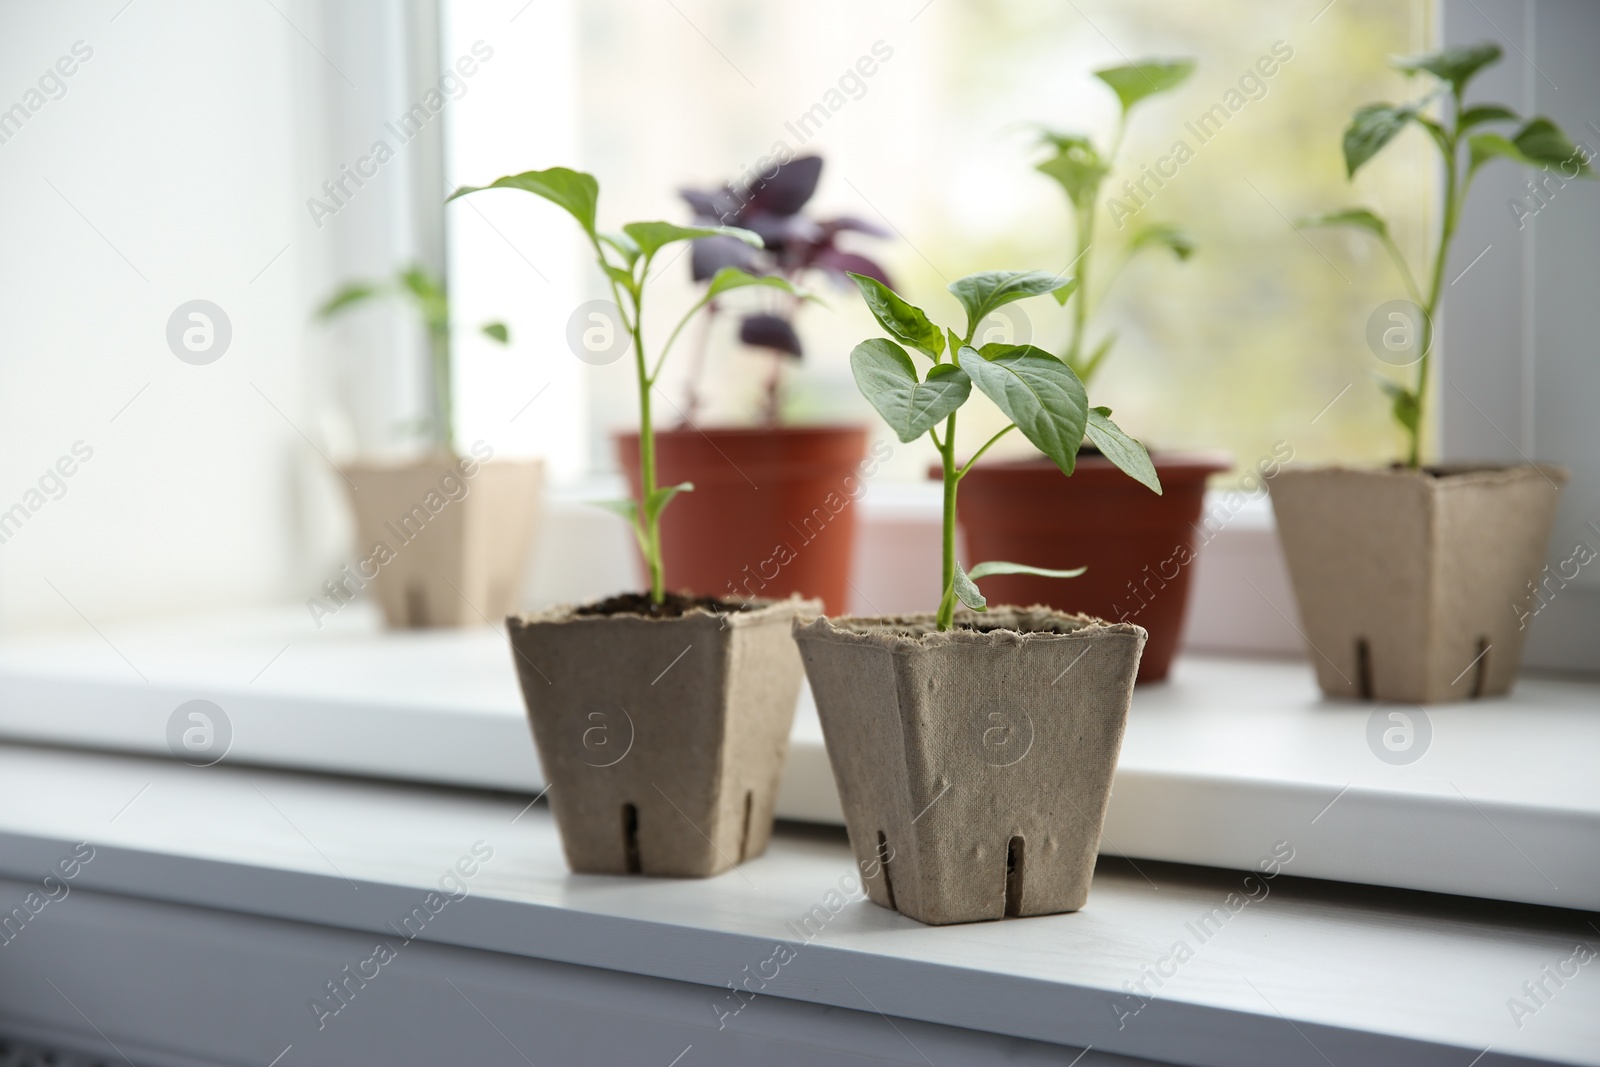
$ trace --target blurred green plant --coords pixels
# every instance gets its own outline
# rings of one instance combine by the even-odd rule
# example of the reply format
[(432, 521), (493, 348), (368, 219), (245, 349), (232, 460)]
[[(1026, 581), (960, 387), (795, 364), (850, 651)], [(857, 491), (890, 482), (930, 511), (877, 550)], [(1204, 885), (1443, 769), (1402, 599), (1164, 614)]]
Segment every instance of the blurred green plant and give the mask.
[(1120, 257), (1110, 276), (1091, 293), (1091, 279), (1098, 275), (1097, 261), (1105, 261), (1106, 253), (1096, 256), (1095, 221), (1104, 180), (1111, 173), (1125, 137), (1130, 112), (1143, 100), (1180, 86), (1196, 68), (1193, 58), (1151, 59), (1092, 72), (1116, 94), (1120, 104), (1119, 120), (1108, 151), (1101, 152), (1085, 134), (1043, 131), (1040, 143), (1052, 146), (1055, 154), (1035, 167), (1061, 185), (1073, 209), (1076, 252), (1066, 269), (1076, 271), (1078, 285), (1070, 291), (1056, 291), (1056, 299), (1064, 306), (1075, 298), (1069, 342), (1061, 357), (1083, 383), (1089, 383), (1115, 344), (1116, 333), (1108, 333), (1089, 349), (1088, 333), (1090, 317), (1128, 262), (1145, 249), (1165, 247), (1181, 261), (1189, 260), (1196, 248), (1188, 234), (1166, 223), (1150, 223), (1138, 228), (1121, 247)]
[(606, 279), (634, 355), (637, 388), (641, 484), (639, 500), (599, 502), (629, 520), (649, 570), (652, 604), (663, 604), (666, 592), (660, 534), (660, 514), (678, 493), (693, 490), (691, 482), (658, 488), (656, 481), (655, 440), (652, 423), (651, 394), (674, 342), (691, 319), (723, 293), (746, 286), (768, 286), (802, 298), (805, 294), (777, 275), (755, 276), (732, 266), (717, 270), (701, 296), (678, 320), (653, 363), (647, 360), (642, 324), (645, 290), (653, 258), (663, 247), (678, 242), (720, 236), (733, 237), (759, 250), (763, 239), (749, 230), (724, 226), (681, 226), (663, 221), (626, 222), (617, 233), (597, 230), (599, 183), (592, 174), (561, 167), (501, 177), (486, 187), (459, 187), (448, 200), (492, 189), (515, 189), (535, 194), (563, 208), (578, 222), (594, 253), (597, 265)]
[[(994, 310), (1018, 300), (1047, 293), (1071, 295), (1077, 280), (1043, 271), (991, 271), (966, 276), (948, 285), (968, 317), (964, 336), (932, 322), (923, 310), (910, 304), (873, 277), (850, 273), (871, 313), (893, 340), (874, 337), (856, 346), (851, 355), (852, 373), (861, 392), (906, 444), (927, 433), (940, 454), (943, 486), (942, 591), (936, 616), (938, 629), (951, 630), (957, 600), (976, 611), (986, 611), (986, 602), (975, 582), (988, 575), (1024, 573), (1063, 578), (1076, 577), (1084, 570), (1048, 570), (1011, 562), (987, 561), (964, 570), (955, 559), (957, 486), (985, 451), (1015, 428), (1069, 476), (1086, 435), (1113, 464), (1159, 494), (1160, 484), (1145, 448), (1110, 421), (1110, 408), (1089, 406), (1085, 386), (1068, 363), (1037, 346), (992, 343), (975, 350), (971, 343), (982, 320)], [(955, 461), (957, 411), (969, 399), (974, 383), (1010, 421), (958, 468)], [(902, 344), (910, 345), (933, 363), (924, 378)]]
[[(350, 281), (336, 291), (316, 312), (316, 318), (326, 321), (356, 307), (377, 299), (398, 298), (412, 303), (422, 320), (428, 339), (432, 385), (433, 415), (422, 422), (436, 450), (448, 453), (456, 449), (450, 333), (451, 327), (449, 298), (444, 283), (418, 264), (399, 269), (392, 279), (385, 281)], [(484, 334), (502, 344), (509, 343), (509, 330), (502, 322), (492, 322), (480, 327)]]
[[(1423, 310), (1415, 383), (1409, 387), (1381, 375), (1377, 385), (1392, 399), (1392, 416), (1408, 436), (1406, 464), (1414, 469), (1421, 465), (1421, 433), (1432, 352), (1433, 325), (1443, 294), (1443, 280), (1450, 248), (1471, 183), (1481, 167), (1498, 158), (1533, 167), (1560, 166), (1564, 177), (1593, 177), (1587, 153), (1578, 147), (1548, 118), (1537, 117), (1524, 121), (1502, 104), (1464, 104), (1465, 87), (1478, 72), (1502, 59), (1502, 49), (1491, 42), (1391, 60), (1393, 67), (1409, 76), (1425, 73), (1438, 80), (1433, 90), (1408, 104), (1373, 103), (1357, 109), (1342, 138), (1348, 179), (1413, 122), (1424, 129), (1441, 154), (1444, 165), (1444, 201), (1426, 294), (1420, 289), (1385, 220), (1370, 209), (1357, 206), (1300, 219), (1299, 227), (1340, 226), (1366, 231), (1378, 239), (1394, 263), (1413, 302)], [(1450, 104), (1437, 119), (1424, 113), (1429, 104), (1441, 96)], [(1511, 136), (1483, 128), (1501, 123), (1521, 124)]]

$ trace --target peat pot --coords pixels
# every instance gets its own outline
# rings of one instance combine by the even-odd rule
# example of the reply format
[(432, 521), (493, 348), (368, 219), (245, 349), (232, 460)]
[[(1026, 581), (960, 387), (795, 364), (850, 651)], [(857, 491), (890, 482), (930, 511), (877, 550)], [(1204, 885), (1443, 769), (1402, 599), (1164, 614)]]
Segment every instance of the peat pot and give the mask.
[[(827, 612), (846, 612), (856, 527), (856, 500), (864, 492), (863, 465), (868, 431), (861, 427), (775, 427), (696, 430), (678, 429), (656, 432), (657, 479), (660, 486), (691, 482), (695, 491), (677, 496), (661, 516), (664, 567), (678, 587), (728, 599), (781, 598), (795, 594), (822, 599)], [(635, 500), (639, 493), (638, 435), (617, 436), (617, 448)]]
[(482, 462), (470, 457), (438, 456), (400, 464), (353, 464), (341, 468), (356, 521), (358, 560), (340, 579), (347, 594), (370, 582), (374, 586), (388, 625), (395, 628), (479, 626), (502, 619), (513, 605), (519, 591), (538, 516), (543, 466), (540, 460), (497, 460)]
[(820, 612), (820, 603), (797, 598), (741, 604), (669, 595), (664, 616), (652, 616), (645, 595), (634, 594), (508, 619), (513, 656), (568, 864), (575, 872), (695, 877), (713, 876), (764, 852), (770, 837), (773, 809), (801, 683), (801, 664), (789, 631), (794, 617)]
[(1517, 675), (1527, 631), (1520, 612), (1543, 564), (1566, 471), (1556, 466), (1476, 466), (1415, 469), (1284, 469), (1269, 484), (1280, 537), (1319, 685), (1328, 696), (1414, 703), (1432, 703), (1506, 694)]
[(1140, 683), (1166, 678), (1183, 628), (1193, 559), (1198, 552), (1197, 531), (1208, 477), (1233, 466), (1224, 454), (1155, 453), (1151, 457), (1164, 492), (1160, 496), (1127, 476), (1101, 455), (1083, 451), (1070, 478), (1045, 459), (981, 463), (972, 469), (961, 483), (961, 520), (971, 561), (1009, 560), (1052, 569), (1088, 568), (1085, 573), (1069, 581), (1029, 575), (992, 576), (984, 581), (985, 594), (1007, 603), (1046, 604), (1058, 609), (1141, 626), (1150, 634), (1138, 673)]
[(799, 620), (793, 628), (818, 709), (853, 849), (871, 900), (924, 923), (945, 924), (1079, 910), (1087, 896), (1145, 632), (1133, 624), (1113, 624), (1043, 608), (997, 607), (982, 615), (962, 614), (954, 631), (936, 632), (933, 616)]

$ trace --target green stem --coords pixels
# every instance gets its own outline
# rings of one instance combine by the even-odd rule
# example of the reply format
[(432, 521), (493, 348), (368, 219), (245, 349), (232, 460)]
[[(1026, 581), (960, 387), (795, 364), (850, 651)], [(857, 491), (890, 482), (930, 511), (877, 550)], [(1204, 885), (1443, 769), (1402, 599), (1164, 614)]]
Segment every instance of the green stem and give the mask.
[(645, 555), (650, 577), (651, 599), (654, 604), (662, 604), (665, 598), (664, 569), (661, 547), (659, 511), (648, 506), (657, 492), (655, 444), (651, 411), (652, 382), (647, 369), (642, 340), (642, 293), (635, 296), (635, 311), (631, 332), (634, 349), (640, 408), (639, 456), (641, 479), (641, 498), (638, 505), (638, 519), (644, 526)]
[(965, 477), (981, 456), (1007, 433), (1017, 427), (1014, 423), (1008, 425), (990, 438), (960, 469), (956, 475), (957, 481)]
[[(650, 579), (652, 604), (662, 604), (665, 598), (664, 566), (660, 538), (659, 514), (648, 505), (657, 492), (655, 444), (651, 410), (651, 392), (653, 380), (648, 370), (642, 335), (643, 280), (648, 274), (650, 260), (646, 257), (640, 266), (637, 281), (628, 289), (633, 311), (631, 322), (622, 302), (622, 292), (614, 278), (606, 271), (614, 303), (632, 339), (640, 408), (639, 453), (641, 489), (635, 517)], [(603, 268), (606, 264), (605, 253), (598, 240), (591, 235), (591, 243)]]
[(955, 603), (953, 594), (955, 569), (956, 501), (959, 478), (955, 469), (954, 452), (956, 415), (953, 411), (947, 418), (943, 444), (939, 449), (942, 462), (943, 497), (942, 534), (942, 596), (936, 621), (938, 630), (947, 631), (952, 628)]
[(1387, 232), (1379, 234), (1380, 240), (1396, 266), (1411, 298), (1420, 307), (1424, 305), (1425, 299), (1417, 285), (1409, 267), (1398, 246)]
[[(1076, 227), (1077, 235), (1077, 253), (1073, 262), (1078, 282), (1077, 290), (1073, 296), (1074, 303), (1071, 339), (1065, 362), (1077, 373), (1083, 365), (1083, 349), (1085, 344), (1090, 307), (1091, 249), (1093, 244), (1095, 215), (1104, 174), (1077, 209)], [(1107, 176), (1120, 150), (1126, 130), (1126, 114), (1118, 122), (1109, 154), (1104, 160)]]
[(1093, 238), (1095, 200), (1099, 194), (1097, 189), (1086, 200), (1086, 205), (1077, 212), (1077, 254), (1074, 261), (1078, 287), (1072, 298), (1074, 302), (1071, 340), (1066, 361), (1075, 370), (1081, 366), (1083, 349), (1085, 343), (1089, 308), (1090, 250)]
[(1435, 316), (1442, 298), (1443, 281), (1449, 250), (1459, 219), (1459, 213), (1469, 173), (1458, 190), (1457, 174), (1458, 125), (1462, 102), (1458, 93), (1454, 99), (1454, 122), (1446, 134), (1445, 144), (1441, 145), (1445, 159), (1445, 199), (1440, 236), (1435, 257), (1423, 325), (1423, 354), (1419, 362), (1415, 392), (1417, 411), (1415, 426), (1410, 429), (1410, 444), (1407, 462), (1412, 469), (1420, 467), (1420, 447), (1423, 428), (1423, 407), (1429, 382)]
[(690, 308), (675, 326), (664, 345), (654, 367), (649, 374), (649, 379), (652, 384), (657, 380), (666, 360), (668, 354), (681, 332), (698, 312), (710, 304), (712, 298), (707, 296)]
[(430, 356), (434, 385), (435, 421), (433, 429), (436, 445), (441, 453), (450, 454), (455, 446), (455, 434), (448, 326), (444, 330), (429, 328)]

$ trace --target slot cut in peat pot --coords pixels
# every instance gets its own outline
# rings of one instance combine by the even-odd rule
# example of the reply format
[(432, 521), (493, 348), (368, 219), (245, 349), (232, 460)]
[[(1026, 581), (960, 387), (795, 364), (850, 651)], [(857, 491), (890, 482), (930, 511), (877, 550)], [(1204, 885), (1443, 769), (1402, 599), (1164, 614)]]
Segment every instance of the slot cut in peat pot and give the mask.
[(1488, 676), (1489, 642), (1487, 638), (1480, 636), (1478, 643), (1478, 653), (1474, 663), (1474, 680), (1469, 696), (1473, 699), (1481, 698), (1484, 694), (1486, 680)]
[(420, 584), (412, 583), (405, 587), (405, 615), (406, 625), (410, 628), (426, 628), (430, 625), (426, 591)]
[(638, 837), (638, 811), (636, 805), (629, 803), (622, 806), (622, 827), (624, 846), (625, 874), (637, 874), (641, 872), (641, 864)]
[(739, 861), (743, 862), (748, 856), (754, 796), (753, 791), (747, 790), (745, 794), (743, 829), (741, 837), (739, 856)]
[(1004, 914), (1008, 917), (1018, 917), (1022, 916), (1024, 855), (1025, 839), (1020, 835), (1015, 835), (1010, 838), (1007, 847), (1005, 885), (1005, 901)]
[(958, 615), (954, 629), (938, 631), (934, 615), (797, 620), (793, 628), (813, 691), (856, 860), (865, 871), (876, 864), (884, 878), (865, 882), (871, 900), (926, 924), (946, 924), (1075, 911), (1087, 900), (1103, 819), (1145, 633), (1140, 627), (1049, 610), (992, 606), (984, 616)]
[(1366, 638), (1357, 638), (1355, 645), (1355, 652), (1357, 668), (1357, 685), (1360, 698), (1369, 701), (1373, 699), (1373, 691), (1370, 647)]
[(1327, 697), (1424, 704), (1506, 695), (1516, 679), (1528, 630), (1515, 609), (1540, 575), (1567, 472), (1558, 466), (1471, 465), (1363, 470), (1334, 467), (1282, 470), (1270, 483), (1271, 498), (1308, 650), (1321, 689)]
[(890, 853), (885, 833), (881, 830), (877, 833), (877, 851), (879, 868), (882, 874), (887, 900), (887, 906), (892, 910), (896, 910), (895, 897), (889, 867), (889, 859)]
[[(515, 664), (568, 864), (578, 873), (707, 878), (764, 853), (770, 838), (775, 800), (801, 683), (801, 663), (789, 630), (792, 619), (820, 612), (821, 602), (796, 599), (742, 603), (675, 597), (676, 614), (651, 612), (647, 596), (631, 594), (579, 607), (560, 607), (507, 620)], [(639, 837), (646, 821), (650, 840)]]

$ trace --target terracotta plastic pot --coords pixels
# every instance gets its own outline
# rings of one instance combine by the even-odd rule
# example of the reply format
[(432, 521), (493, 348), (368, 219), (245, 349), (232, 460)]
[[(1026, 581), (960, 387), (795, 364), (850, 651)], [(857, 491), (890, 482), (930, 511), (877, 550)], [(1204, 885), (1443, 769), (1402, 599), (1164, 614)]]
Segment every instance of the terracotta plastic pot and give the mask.
[(1529, 616), (1567, 472), (1558, 466), (1481, 466), (1415, 470), (1400, 468), (1361, 470), (1330, 468), (1283, 471), (1269, 484), (1278, 529), (1320, 689), (1329, 696), (1425, 704), (1508, 693), (1519, 669)]
[(678, 617), (655, 618), (636, 613), (588, 614), (568, 606), (507, 620), (514, 659), (567, 861), (575, 872), (708, 877), (764, 852), (769, 840), (775, 801), (802, 678), (799, 657), (790, 635), (793, 618), (818, 612), (817, 601), (757, 601), (744, 610), (714, 612), (698, 607)]
[[(848, 610), (850, 574), (855, 542), (856, 500), (866, 487), (860, 472), (868, 435), (863, 427), (782, 427), (657, 431), (657, 484), (694, 483), (695, 491), (678, 495), (662, 515), (662, 537), (666, 579), (672, 589), (737, 600), (795, 595), (821, 598), (828, 613)], [(638, 435), (622, 433), (615, 442), (634, 497), (639, 493)]]
[(537, 523), (543, 467), (540, 460), (490, 460), (443, 456), (399, 464), (353, 464), (341, 468), (356, 521), (358, 559), (334, 584), (350, 595), (369, 582), (374, 585), (388, 625), (394, 628), (457, 627), (497, 624), (515, 604)]
[(870, 899), (926, 924), (943, 924), (1077, 911), (1087, 898), (1145, 632), (1139, 627), (1031, 608), (996, 607), (982, 615), (962, 614), (954, 631), (936, 632), (932, 616), (795, 620), (794, 633), (815, 698), (853, 849)]
[(970, 563), (999, 559), (1053, 569), (1088, 568), (1085, 574), (1068, 580), (1022, 575), (994, 576), (983, 581), (985, 596), (997, 602), (1043, 605), (1143, 627), (1149, 636), (1140, 665), (1139, 682), (1159, 681), (1167, 676), (1184, 622), (1192, 563), (1197, 550), (1195, 526), (1201, 514), (1207, 477), (1233, 466), (1225, 455), (1172, 453), (1152, 456), (1163, 490), (1160, 496), (1128, 477), (1101, 455), (1081, 453), (1070, 479), (1046, 459), (980, 463), (961, 481), (958, 502)]

